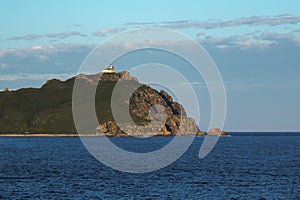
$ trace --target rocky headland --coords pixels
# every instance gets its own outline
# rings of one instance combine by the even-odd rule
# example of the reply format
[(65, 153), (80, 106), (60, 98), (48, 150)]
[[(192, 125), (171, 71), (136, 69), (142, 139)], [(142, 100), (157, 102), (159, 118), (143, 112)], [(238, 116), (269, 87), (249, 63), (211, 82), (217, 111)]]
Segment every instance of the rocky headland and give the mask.
[[(179, 103), (175, 102), (169, 94), (163, 90), (159, 91), (144, 84), (139, 83), (137, 78), (133, 77), (127, 72), (89, 75), (80, 74), (65, 81), (61, 81), (57, 79), (49, 80), (40, 88), (29, 88), (10, 91), (7, 89), (0, 93), (0, 134), (20, 134), (18, 135), (50, 134), (73, 135), (77, 133), (73, 120), (72, 111), (72, 93), (75, 77), (87, 85), (97, 85), (95, 100), (96, 111), (99, 123), (99, 127), (93, 127), (97, 135), (118, 136), (163, 136), (186, 135), (197, 135), (202, 136), (206, 134), (200, 131), (194, 120), (188, 117), (184, 109)], [(118, 81), (124, 81), (124, 88), (130, 87), (130, 85), (138, 85), (138, 89), (134, 91), (129, 101), (125, 103), (129, 108), (130, 116), (136, 125), (132, 126), (123, 122), (122, 130), (114, 120), (111, 109), (111, 98), (114, 87)], [(151, 109), (154, 109), (158, 116), (165, 115), (165, 119), (163, 124), (160, 123), (149, 126), (151, 122)], [(210, 131), (207, 135), (216, 135), (216, 131)], [(158, 107), (153, 107), (155, 105), (161, 105)], [(222, 130), (220, 135), (223, 135)]]

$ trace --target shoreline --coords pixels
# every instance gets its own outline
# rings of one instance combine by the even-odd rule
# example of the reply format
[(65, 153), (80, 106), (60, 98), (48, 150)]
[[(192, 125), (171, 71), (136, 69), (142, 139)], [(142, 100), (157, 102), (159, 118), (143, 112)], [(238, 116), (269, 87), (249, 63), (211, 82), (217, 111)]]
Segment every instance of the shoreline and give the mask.
[[(18, 133), (12, 133), (6, 134), (2, 133), (4, 134), (0, 134), (0, 138), (3, 137), (106, 137), (104, 136), (109, 137), (150, 137), (148, 136), (137, 136), (127, 135), (121, 134), (116, 136), (114, 135), (93, 134), (70, 134), (52, 133), (41, 133), (43, 134), (35, 133), (37, 134), (31, 133), (26, 133), (22, 134)], [(149, 136), (152, 137), (175, 137), (172, 135), (152, 135), (154, 136)], [(181, 135), (184, 136), (192, 136), (190, 135)], [(197, 135), (192, 135), (195, 136)]]
[(0, 134), (0, 137), (79, 137), (83, 136), (90, 137), (97, 137), (102, 136), (104, 135), (96, 134), (86, 134), (82, 135), (76, 134), (68, 134), (52, 133), (33, 134), (27, 133), (22, 134), (18, 133), (11, 133), (9, 134)]
[[(0, 138), (3, 137), (105, 137), (103, 136), (110, 137), (133, 137), (135, 136), (127, 135), (119, 135), (115, 136), (113, 135), (93, 134), (85, 134), (69, 133), (71, 134), (63, 133), (0, 133)], [(268, 133), (262, 132), (243, 132), (245, 133), (239, 132), (229, 132), (229, 136), (223, 136), (221, 137), (240, 136), (300, 136), (300, 132), (266, 132)], [(152, 137), (175, 137), (172, 135), (155, 135)], [(192, 136), (199, 137), (210, 136), (214, 136), (212, 135), (181, 135), (184, 136)], [(139, 136), (142, 137), (144, 136)]]
[[(73, 133), (30, 133), (26, 132), (28, 133), (0, 133), (0, 137), (105, 137), (103, 136), (110, 137), (172, 137), (177, 136), (175, 135), (165, 135), (159, 134), (148, 136), (150, 135), (141, 135), (137, 136), (133, 135), (121, 134), (116, 135), (110, 134), (90, 133), (83, 134)], [(300, 136), (300, 132), (292, 131), (284, 131), (280, 132), (226, 132), (226, 135), (216, 135), (208, 134), (204, 131), (205, 135), (197, 135), (191, 134), (181, 135), (176, 135), (178, 136), (195, 136), (199, 137), (208, 136)]]

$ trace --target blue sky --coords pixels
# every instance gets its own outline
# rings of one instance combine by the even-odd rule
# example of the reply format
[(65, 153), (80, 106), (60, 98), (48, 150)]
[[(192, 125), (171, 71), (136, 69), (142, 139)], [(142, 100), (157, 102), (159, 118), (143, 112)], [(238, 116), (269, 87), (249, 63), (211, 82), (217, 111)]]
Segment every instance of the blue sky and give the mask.
[[(300, 122), (299, 118), (300, 106), (300, 82), (299, 78), (300, 70), (300, 1), (250, 1), (246, 3), (241, 1), (184, 1), (183, 3), (162, 1), (87, 1), (28, 1), (7, 0), (1, 2), (0, 13), (0, 89), (7, 87), (14, 89), (22, 87), (40, 87), (46, 79), (55, 78), (65, 79), (75, 74), (83, 60), (93, 48), (97, 44), (119, 32), (139, 27), (156, 26), (170, 28), (188, 35), (203, 45), (216, 63), (223, 77), (226, 86), (228, 101), (228, 110), (225, 129), (239, 131), (300, 131)], [(210, 101), (203, 95), (204, 102), (201, 128), (207, 126), (209, 109), (204, 105)]]

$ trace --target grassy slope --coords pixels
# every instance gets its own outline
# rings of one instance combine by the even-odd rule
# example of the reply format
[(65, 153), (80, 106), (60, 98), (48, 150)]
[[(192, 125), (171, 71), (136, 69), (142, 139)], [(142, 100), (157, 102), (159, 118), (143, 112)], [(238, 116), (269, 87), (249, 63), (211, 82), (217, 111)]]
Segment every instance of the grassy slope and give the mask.
[[(0, 133), (24, 133), (28, 132), (33, 133), (76, 133), (72, 115), (72, 93), (74, 81), (74, 77), (66, 81), (52, 80), (44, 85), (42, 88), (36, 89), (31, 88), (8, 92), (0, 92)], [(101, 81), (98, 85), (96, 96), (96, 110), (98, 118), (100, 124), (105, 121), (113, 120), (110, 108), (111, 93), (116, 82), (112, 81)], [(141, 119), (133, 119), (140, 122)]]

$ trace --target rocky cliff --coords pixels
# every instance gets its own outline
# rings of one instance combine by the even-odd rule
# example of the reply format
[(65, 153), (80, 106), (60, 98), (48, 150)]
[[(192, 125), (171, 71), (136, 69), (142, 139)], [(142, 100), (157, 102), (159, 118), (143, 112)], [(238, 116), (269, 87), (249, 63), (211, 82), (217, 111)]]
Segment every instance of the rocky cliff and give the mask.
[[(88, 85), (98, 84), (96, 93), (95, 102), (97, 116), (100, 126), (94, 127), (99, 133), (102, 132), (109, 136), (142, 136), (165, 135), (192, 135), (194, 134), (203, 135), (203, 132), (199, 131), (198, 127), (193, 119), (187, 117), (183, 107), (178, 103), (173, 100), (171, 96), (164, 91), (158, 91), (146, 85), (139, 83), (136, 78), (131, 76), (128, 72), (119, 72), (121, 73), (106, 74), (84, 75), (82, 74), (75, 76)], [(55, 79), (47, 81), (41, 88), (36, 89), (34, 88), (22, 89), (15, 91), (7, 91), (0, 92), (0, 133), (76, 133), (72, 115), (72, 93), (75, 77), (64, 81)], [(129, 101), (126, 103), (129, 108), (130, 116), (136, 125), (130, 125), (123, 121), (122, 130), (116, 123), (113, 117), (111, 109), (111, 97), (115, 86), (118, 81), (123, 81), (124, 90), (132, 85), (138, 86), (138, 89), (134, 91)], [(155, 124), (150, 126), (151, 122), (151, 113), (154, 109), (157, 118), (165, 114), (165, 119), (162, 124)]]

